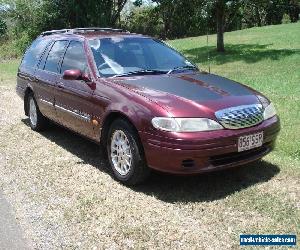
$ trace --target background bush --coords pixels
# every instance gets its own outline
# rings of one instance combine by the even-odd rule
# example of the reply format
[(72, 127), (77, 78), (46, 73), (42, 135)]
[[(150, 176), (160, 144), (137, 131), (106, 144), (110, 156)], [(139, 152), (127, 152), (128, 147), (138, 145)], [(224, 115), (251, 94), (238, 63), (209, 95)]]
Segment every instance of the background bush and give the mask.
[(291, 20), (289, 15), (285, 13), (283, 16), (282, 21), (283, 24), (291, 23)]
[(130, 30), (132, 32), (138, 33), (145, 34), (156, 37), (162, 37), (163, 35), (164, 30), (164, 26), (162, 18), (160, 16), (157, 8), (155, 8), (147, 6), (148, 7), (144, 7), (136, 8), (129, 14), (121, 25), (126, 29)]

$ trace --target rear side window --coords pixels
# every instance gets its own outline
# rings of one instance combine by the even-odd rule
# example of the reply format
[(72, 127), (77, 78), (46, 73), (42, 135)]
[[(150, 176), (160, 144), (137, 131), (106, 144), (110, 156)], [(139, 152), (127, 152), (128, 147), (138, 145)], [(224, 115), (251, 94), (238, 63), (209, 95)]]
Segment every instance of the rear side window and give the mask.
[(49, 40), (41, 39), (36, 39), (32, 44), (26, 51), (21, 64), (21, 67), (33, 68), (36, 67), (37, 64), (42, 54), (46, 47), (49, 42)]
[(43, 53), (39, 63), (38, 66), (39, 69), (43, 70), (45, 66), (46, 60), (48, 56), (48, 54), (51, 49), (54, 42), (50, 42), (47, 46), (47, 47)]
[(45, 65), (44, 70), (51, 72), (58, 73), (59, 73), (59, 63), (61, 59), (68, 41), (56, 41), (52, 47), (48, 55)]
[(66, 71), (64, 70), (76, 69), (80, 70), (83, 72), (87, 73), (87, 63), (84, 49), (82, 43), (77, 41), (72, 41), (68, 47), (65, 55), (63, 61), (61, 71), (62, 72)]

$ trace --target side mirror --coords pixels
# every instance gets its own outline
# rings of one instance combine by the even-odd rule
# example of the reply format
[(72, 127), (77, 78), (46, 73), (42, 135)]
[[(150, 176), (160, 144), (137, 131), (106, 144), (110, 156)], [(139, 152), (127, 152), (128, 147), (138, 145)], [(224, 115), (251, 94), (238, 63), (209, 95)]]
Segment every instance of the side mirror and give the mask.
[(68, 80), (80, 80), (82, 74), (80, 70), (68, 70), (64, 71), (63, 75), (63, 79)]
[(68, 80), (82, 80), (86, 82), (91, 82), (91, 80), (88, 74), (82, 73), (80, 70), (76, 69), (70, 69), (72, 70), (68, 70), (64, 71), (63, 75), (63, 79)]

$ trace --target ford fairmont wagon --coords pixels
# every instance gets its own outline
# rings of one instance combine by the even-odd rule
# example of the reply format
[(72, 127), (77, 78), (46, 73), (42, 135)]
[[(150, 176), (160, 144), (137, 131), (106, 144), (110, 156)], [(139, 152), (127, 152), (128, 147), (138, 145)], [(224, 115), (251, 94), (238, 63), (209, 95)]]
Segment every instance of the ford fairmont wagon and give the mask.
[(29, 117), (30, 125), (33, 130), (38, 131), (46, 128), (48, 122), (52, 121), (100, 144), (107, 156), (113, 176), (122, 183), (132, 185), (142, 182), (149, 174), (151, 169), (181, 175), (189, 175), (232, 167), (261, 159), (274, 148), (276, 137), (280, 129), (279, 119), (272, 103), (260, 93), (237, 82), (212, 74), (200, 70), (182, 55), (161, 41), (145, 36), (116, 29), (102, 28), (79, 28), (44, 32), (31, 45), (26, 52), (19, 68), (17, 78), (17, 93), (24, 101), (25, 114)]

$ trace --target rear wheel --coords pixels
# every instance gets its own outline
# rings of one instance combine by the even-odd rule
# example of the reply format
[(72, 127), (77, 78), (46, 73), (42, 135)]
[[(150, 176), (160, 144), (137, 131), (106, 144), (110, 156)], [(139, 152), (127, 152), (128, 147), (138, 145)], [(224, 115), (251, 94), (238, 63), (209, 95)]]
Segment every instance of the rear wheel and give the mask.
[(129, 123), (121, 119), (117, 119), (119, 120), (114, 121), (110, 128), (107, 143), (107, 150), (109, 162), (114, 176), (117, 180), (127, 185), (135, 185), (140, 183), (148, 177), (150, 170), (147, 165), (144, 156), (143, 150), (138, 135), (134, 129)]
[(40, 112), (33, 94), (29, 94), (27, 102), (29, 120), (30, 124), (30, 127), (35, 131), (40, 131), (44, 129), (45, 129), (47, 122), (46, 118)]

